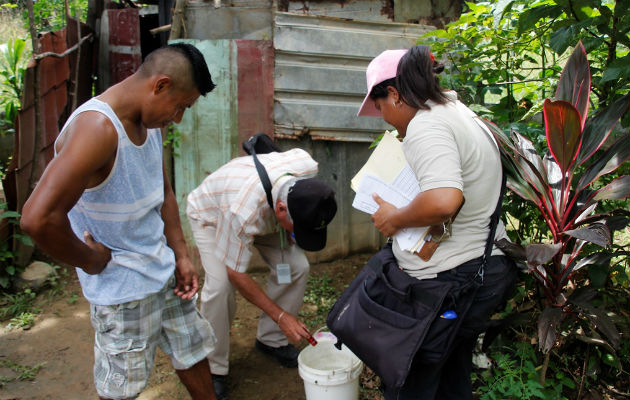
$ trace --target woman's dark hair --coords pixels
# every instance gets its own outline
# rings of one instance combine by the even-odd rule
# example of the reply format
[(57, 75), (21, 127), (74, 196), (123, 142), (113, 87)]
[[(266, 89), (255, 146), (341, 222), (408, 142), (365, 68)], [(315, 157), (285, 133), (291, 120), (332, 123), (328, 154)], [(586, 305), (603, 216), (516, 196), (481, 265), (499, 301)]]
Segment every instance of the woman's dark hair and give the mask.
[(373, 100), (378, 98), (382, 98), (387, 97), (388, 93), (387, 91), (387, 87), (390, 86), (394, 87), (398, 90), (396, 83), (396, 78), (391, 78), (383, 81), (373, 87), (370, 93), (370, 98)]
[(428, 109), (429, 107), (425, 104), (427, 100), (431, 100), (439, 104), (445, 104), (448, 100), (440, 86), (437, 74), (441, 73), (444, 69), (444, 65), (433, 60), (431, 55), (429, 46), (418, 45), (411, 48), (401, 59), (398, 65), (397, 74), (395, 78), (388, 79), (374, 86), (369, 96), (373, 99), (387, 97), (387, 87), (392, 86), (399, 92), (404, 102), (413, 107), (421, 109)]

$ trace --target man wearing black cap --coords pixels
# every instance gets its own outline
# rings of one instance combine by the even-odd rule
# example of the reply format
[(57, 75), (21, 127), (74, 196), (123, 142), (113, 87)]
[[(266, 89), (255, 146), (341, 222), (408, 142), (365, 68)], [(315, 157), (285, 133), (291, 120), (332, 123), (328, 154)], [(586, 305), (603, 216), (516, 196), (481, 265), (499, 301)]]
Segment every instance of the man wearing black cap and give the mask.
[[(263, 311), (259, 321), (255, 348), (271, 356), (286, 367), (296, 367), (298, 350), (289, 343), (308, 338), (310, 334), (304, 323), (297, 319), (297, 313), (302, 304), (310, 265), (303, 250), (318, 251), (325, 247), (327, 226), (335, 215), (337, 208), (332, 188), (316, 178), (317, 164), (305, 150), (293, 149), (288, 151), (259, 154), (258, 158), (264, 167), (272, 185), (272, 209), (251, 156), (241, 157), (232, 160), (207, 177), (188, 197), (187, 213), (206, 275), (201, 295), (201, 312), (214, 328), (218, 341), (213, 352), (208, 356), (213, 374), (215, 389), (218, 399), (227, 399), (226, 379), (229, 368), (229, 330), (236, 310), (234, 296), (235, 288), (248, 300)], [(246, 273), (252, 255), (251, 246), (255, 246), (270, 269), (266, 292)]]

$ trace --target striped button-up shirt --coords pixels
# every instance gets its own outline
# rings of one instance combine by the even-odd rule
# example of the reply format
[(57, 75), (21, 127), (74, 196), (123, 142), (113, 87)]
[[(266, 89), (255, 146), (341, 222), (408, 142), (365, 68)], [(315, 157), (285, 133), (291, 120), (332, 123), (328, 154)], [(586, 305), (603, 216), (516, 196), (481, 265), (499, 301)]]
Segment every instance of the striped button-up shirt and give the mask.
[[(275, 214), (268, 204), (265, 192), (251, 156), (235, 158), (211, 174), (194, 190), (188, 195), (187, 212), (188, 217), (201, 222), (203, 226), (210, 226), (216, 228), (216, 242), (215, 255), (226, 265), (238, 272), (246, 272), (252, 254), (251, 245), (256, 235), (270, 234), (278, 230)], [(301, 149), (293, 149), (285, 152), (262, 154), (257, 156), (265, 168), (273, 186), (284, 175), (291, 174), (299, 179), (314, 177), (317, 173), (317, 164), (308, 153)]]

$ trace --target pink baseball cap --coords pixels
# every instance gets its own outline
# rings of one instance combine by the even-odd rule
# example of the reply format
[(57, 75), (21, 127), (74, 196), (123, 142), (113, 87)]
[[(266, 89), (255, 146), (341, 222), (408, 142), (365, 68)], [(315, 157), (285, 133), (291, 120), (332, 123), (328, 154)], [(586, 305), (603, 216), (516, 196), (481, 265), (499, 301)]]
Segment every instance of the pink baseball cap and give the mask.
[(366, 72), (367, 90), (367, 94), (356, 116), (375, 116), (377, 117), (382, 115), (380, 111), (376, 109), (374, 102), (369, 96), (374, 86), (388, 79), (396, 77), (399, 61), (408, 50), (406, 49), (401, 49), (397, 50), (388, 50), (384, 51), (372, 60), (368, 66)]

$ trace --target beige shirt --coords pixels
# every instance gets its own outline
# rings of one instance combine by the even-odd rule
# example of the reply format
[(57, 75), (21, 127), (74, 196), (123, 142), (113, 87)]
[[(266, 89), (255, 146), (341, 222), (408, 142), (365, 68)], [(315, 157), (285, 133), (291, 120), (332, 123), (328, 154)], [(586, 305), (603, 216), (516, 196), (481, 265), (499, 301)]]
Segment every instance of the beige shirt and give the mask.
[[(203, 226), (212, 226), (216, 228), (216, 244), (215, 255), (226, 265), (238, 272), (246, 272), (252, 254), (251, 245), (255, 236), (269, 234), (278, 231), (275, 215), (268, 203), (265, 192), (251, 156), (246, 156), (233, 159), (210, 175), (194, 190), (188, 195), (187, 214), (189, 218), (200, 221)], [(318, 165), (307, 152), (301, 149), (293, 149), (285, 152), (262, 154), (257, 156), (264, 166), (273, 186), (288, 172), (298, 178), (311, 178), (317, 174)]]
[[(502, 176), (499, 150), (493, 140), (477, 123), (471, 110), (458, 101), (455, 92), (446, 92), (451, 101), (442, 106), (429, 101), (430, 110), (419, 110), (409, 124), (403, 144), (403, 150), (407, 161), (415, 173), (422, 191), (439, 188), (456, 188), (462, 190), (466, 202), (453, 223), (451, 237), (442, 242), (429, 261), (422, 261), (417, 255), (403, 250), (394, 242), (393, 250), (399, 264), (412, 276), (422, 279), (433, 278), (439, 272), (451, 269), (467, 261), (483, 255), (489, 231), (490, 217), (495, 210), (499, 195)], [(500, 221), (495, 238), (505, 237), (505, 228)], [(498, 249), (494, 249), (493, 254), (502, 254)]]

